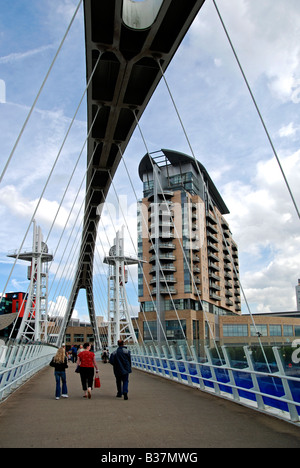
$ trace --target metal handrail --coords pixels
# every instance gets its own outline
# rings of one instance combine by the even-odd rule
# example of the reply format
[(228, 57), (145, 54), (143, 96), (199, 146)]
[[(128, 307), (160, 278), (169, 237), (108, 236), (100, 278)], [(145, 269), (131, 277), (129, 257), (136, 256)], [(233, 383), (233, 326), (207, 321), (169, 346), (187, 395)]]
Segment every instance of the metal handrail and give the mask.
[[(168, 347), (172, 357), (171, 358), (166, 350), (153, 345), (148, 351), (145, 347), (132, 347), (132, 357), (133, 367), (198, 389), (205, 392), (214, 393), (220, 397), (232, 400), (238, 403), (248, 406), (252, 409), (256, 409), (265, 413), (274, 415), (294, 423), (300, 423), (300, 419), (297, 408), (300, 408), (300, 401), (295, 401), (290, 387), (288, 382), (296, 382), (300, 384), (300, 378), (289, 376), (285, 374), (284, 368), (277, 348), (273, 348), (276, 364), (279, 371), (272, 373), (268, 372), (256, 371), (253, 366), (251, 360), (251, 353), (247, 347), (244, 347), (248, 363), (248, 367), (242, 369), (230, 366), (226, 347), (222, 347), (226, 365), (217, 365), (213, 363), (212, 354), (210, 349), (206, 347), (206, 354), (207, 358), (206, 362), (198, 362), (195, 352), (192, 360), (187, 360), (185, 355), (184, 348), (180, 347), (181, 355), (180, 359), (176, 358), (175, 351), (172, 346)], [(282, 397), (260, 390), (258, 380), (261, 378), (268, 378), (273, 380), (273, 388), (278, 390), (276, 387), (281, 384)], [(240, 386), (236, 380), (236, 373), (251, 376), (250, 388)], [(272, 399), (287, 405), (287, 411), (279, 409), (271, 404)], [(219, 379), (215, 371), (224, 371), (228, 380), (226, 383)], [(211, 376), (203, 376), (200, 369), (208, 369)], [(256, 402), (247, 398), (247, 394), (255, 395)], [(195, 375), (191, 373), (191, 366), (196, 371)], [(268, 398), (268, 403), (265, 403), (264, 398)], [(243, 392), (242, 397), (239, 392)]]

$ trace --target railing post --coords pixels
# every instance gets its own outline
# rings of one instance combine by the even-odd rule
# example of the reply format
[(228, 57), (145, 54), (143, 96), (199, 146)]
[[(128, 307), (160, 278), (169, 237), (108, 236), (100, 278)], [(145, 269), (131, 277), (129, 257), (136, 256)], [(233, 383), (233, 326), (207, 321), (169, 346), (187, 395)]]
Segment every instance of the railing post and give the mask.
[(195, 346), (193, 345), (192, 344), (191, 349), (192, 354), (196, 367), (197, 373), (197, 377), (199, 380), (200, 389), (203, 390), (205, 390), (205, 386), (203, 380), (201, 372), (201, 366), (198, 361), (198, 358), (196, 354)]
[(155, 346), (156, 351), (157, 355), (157, 359), (159, 360), (160, 364), (161, 372), (164, 377), (166, 376), (165, 370), (163, 365), (163, 361), (161, 355), (161, 351), (158, 346)]
[[(210, 348), (207, 346), (205, 346), (205, 352), (207, 357), (208, 363), (211, 365), (209, 366), (214, 382), (213, 383), (216, 395), (220, 395), (220, 389), (219, 384), (218, 384), (216, 375), (215, 370), (213, 366), (213, 362)], [(209, 380), (208, 378), (207, 380)]]
[(181, 353), (185, 369), (187, 378), (189, 385), (192, 385), (192, 380), (191, 378), (189, 369), (185, 352), (183, 345), (179, 347)]
[[(273, 350), (279, 372), (282, 376), (286, 376), (285, 370), (283, 364), (282, 359), (279, 353), (279, 351), (277, 347), (272, 347)], [(299, 422), (299, 417), (296, 405), (294, 405), (291, 403), (287, 403), (288, 405), (290, 416), (292, 422)], [(285, 398), (291, 401), (294, 401), (293, 396), (288, 382), (286, 378), (281, 379), (285, 393)]]
[(151, 363), (152, 370), (152, 374), (153, 373), (159, 374), (159, 370), (157, 364), (156, 356), (155, 354), (155, 350), (153, 346), (150, 346), (150, 362), (152, 358), (153, 363)]
[(144, 344), (142, 349), (141, 350), (142, 354), (143, 366), (145, 370), (150, 370), (149, 368), (148, 361), (147, 350), (145, 344)]
[(173, 376), (171, 366), (169, 361), (169, 357), (167, 348), (164, 344), (162, 347), (162, 348), (165, 359), (167, 364), (169, 375), (168, 377), (171, 379), (173, 379)]
[[(239, 402), (240, 401), (240, 397), (237, 388), (234, 388), (238, 385), (237, 384), (234, 377), (233, 371), (230, 369), (228, 368), (232, 367), (231, 364), (227, 351), (226, 346), (222, 346), (222, 349), (226, 365), (221, 367), (227, 370), (227, 371), (229, 375), (230, 383), (232, 387), (233, 396), (235, 401)], [(225, 368), (227, 367), (228, 369)]]
[(176, 360), (176, 355), (175, 350), (173, 346), (170, 346), (170, 349), (172, 357), (173, 362), (174, 362), (177, 374), (178, 381), (182, 383), (182, 379), (179, 368), (177, 358)]
[(258, 393), (260, 393), (260, 389), (254, 367), (253, 360), (252, 352), (247, 345), (246, 347), (243, 347), (247, 361), (249, 370), (251, 371), (250, 373), (253, 385), (253, 389), (254, 389), (256, 393), (255, 394), (257, 405), (260, 410), (265, 410), (265, 405), (263, 399), (263, 397)]

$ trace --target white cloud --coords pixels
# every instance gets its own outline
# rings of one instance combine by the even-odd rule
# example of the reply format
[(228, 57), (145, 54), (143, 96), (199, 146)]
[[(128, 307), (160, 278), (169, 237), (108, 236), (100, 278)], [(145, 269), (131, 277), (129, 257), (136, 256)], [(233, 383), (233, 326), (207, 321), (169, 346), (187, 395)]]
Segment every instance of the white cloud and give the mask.
[[(63, 317), (65, 314), (67, 310), (68, 300), (65, 296), (58, 296), (55, 301), (49, 301), (48, 308), (48, 312), (51, 317)], [(78, 312), (75, 308), (74, 311), (72, 315), (73, 318), (78, 318)]]
[[(295, 284), (300, 272), (300, 248), (299, 221), (275, 159), (262, 161), (257, 164), (257, 170), (253, 185), (246, 185), (231, 183), (225, 187), (225, 199), (231, 209), (231, 213), (228, 217), (234, 236), (238, 243), (240, 252), (240, 260), (241, 280), (246, 293), (247, 300), (255, 307), (255, 311), (275, 311), (295, 309)], [(299, 172), (300, 168), (300, 150), (296, 153), (281, 159), (287, 177), (293, 189), (293, 194), (296, 200), (300, 200)]]
[[(39, 200), (30, 200), (20, 194), (15, 186), (7, 186), (0, 189), (0, 197), (2, 206), (5, 206), (10, 213), (20, 218), (30, 219), (38, 204)], [(59, 203), (54, 200), (51, 201), (43, 198), (40, 203), (36, 215), (36, 217), (42, 225), (50, 227), (57, 214), (56, 223), (57, 227), (63, 228), (69, 213), (66, 209), (62, 207), (59, 210)]]
[(299, 132), (300, 128), (300, 126), (295, 126), (294, 122), (291, 122), (287, 125), (282, 127), (279, 131), (279, 136), (282, 138), (294, 137)]
[[(240, 61), (251, 84), (255, 83), (260, 77), (265, 76), (268, 80), (270, 89), (276, 98), (285, 101), (299, 102), (300, 48), (298, 26), (300, 19), (299, 4), (297, 0), (263, 0), (233, 0), (229, 1), (219, 0), (217, 4)], [(203, 54), (213, 53), (215, 57), (222, 57), (222, 62), (231, 73), (237, 74), (239, 71), (228, 42), (212, 2), (208, 2), (203, 7), (204, 15), (199, 15), (192, 29), (191, 37), (192, 47), (190, 52), (199, 57), (200, 50)]]
[(6, 56), (0, 57), (0, 64), (8, 64), (26, 59), (40, 54), (48, 50), (56, 48), (54, 45), (46, 45), (48, 46), (44, 46), (31, 50), (30, 50), (23, 52), (15, 52), (10, 54)]

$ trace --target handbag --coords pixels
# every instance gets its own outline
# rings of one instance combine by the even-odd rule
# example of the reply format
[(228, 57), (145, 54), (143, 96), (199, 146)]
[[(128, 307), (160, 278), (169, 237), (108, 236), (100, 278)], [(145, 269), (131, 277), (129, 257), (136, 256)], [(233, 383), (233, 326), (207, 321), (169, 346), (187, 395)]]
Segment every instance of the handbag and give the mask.
[(80, 373), (80, 367), (78, 364), (75, 370), (75, 373)]
[(100, 388), (101, 386), (100, 380), (99, 376), (96, 376), (94, 382), (95, 389), (96, 388)]

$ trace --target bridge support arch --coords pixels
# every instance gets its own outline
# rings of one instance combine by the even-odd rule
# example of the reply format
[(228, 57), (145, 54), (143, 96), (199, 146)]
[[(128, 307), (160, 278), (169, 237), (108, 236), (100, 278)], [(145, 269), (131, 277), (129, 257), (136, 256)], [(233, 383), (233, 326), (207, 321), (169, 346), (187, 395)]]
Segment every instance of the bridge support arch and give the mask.
[[(74, 282), (65, 318), (61, 328), (58, 343), (60, 345), (73, 312), (79, 289), (86, 289), (89, 313), (96, 338), (98, 333), (96, 323), (93, 296), (93, 271), (94, 251), (98, 225), (101, 214), (97, 208), (105, 202), (113, 178), (135, 128), (162, 77), (160, 68), (165, 71), (199, 11), (206, 0), (145, 0), (141, 2), (133, 2), (129, 0), (84, 0), (85, 35), (87, 82), (91, 81), (87, 94), (88, 122), (89, 137), (88, 141), (86, 195), (85, 215), (80, 254)], [(99, 340), (96, 346), (102, 346)], [(139, 22), (134, 21), (138, 16)], [(157, 61), (159, 57), (160, 66)]]

